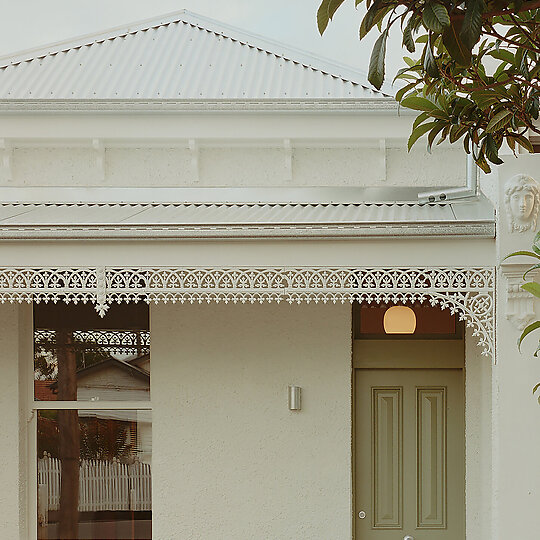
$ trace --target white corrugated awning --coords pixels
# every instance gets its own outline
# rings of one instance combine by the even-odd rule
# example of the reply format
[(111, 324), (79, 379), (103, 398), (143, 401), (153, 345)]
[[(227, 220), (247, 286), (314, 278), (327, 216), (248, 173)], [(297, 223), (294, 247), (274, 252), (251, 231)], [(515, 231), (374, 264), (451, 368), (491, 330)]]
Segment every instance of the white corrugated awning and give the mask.
[[(285, 190), (244, 190), (240, 189), (214, 190), (210, 189), (184, 190), (178, 189), (160, 195), (158, 190), (144, 190), (148, 196), (154, 195), (153, 202), (143, 202), (144, 195), (136, 190), (126, 190), (118, 200), (101, 200), (105, 190), (84, 190), (84, 198), (67, 189), (68, 197), (48, 200), (7, 201), (9, 192), (5, 191), (4, 203), (0, 204), (0, 239), (44, 239), (163, 238), (176, 239), (224, 238), (333, 238), (446, 236), (494, 238), (495, 234), (495, 220), (493, 207), (485, 197), (467, 200), (433, 204), (421, 204), (417, 202), (374, 200), (375, 190), (354, 190), (296, 189), (289, 193)], [(19, 190), (15, 192), (20, 196), (25, 194)], [(371, 194), (371, 202), (365, 198)]]

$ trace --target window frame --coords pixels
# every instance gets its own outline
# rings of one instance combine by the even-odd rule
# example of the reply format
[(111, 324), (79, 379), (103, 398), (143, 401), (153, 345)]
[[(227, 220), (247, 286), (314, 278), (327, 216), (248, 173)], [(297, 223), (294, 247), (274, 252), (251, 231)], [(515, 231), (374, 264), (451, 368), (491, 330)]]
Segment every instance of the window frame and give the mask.
[[(27, 521), (28, 540), (38, 540), (38, 507), (37, 503), (38, 499), (37, 442), (37, 428), (38, 414), (40, 410), (101, 410), (105, 411), (118, 410), (131, 410), (152, 411), (152, 378), (150, 374), (150, 395), (148, 400), (134, 401), (78, 401), (40, 401), (35, 399), (34, 386), (34, 357), (35, 353), (34, 332), (34, 304), (32, 303), (29, 310), (30, 348), (24, 355), (28, 357), (21, 375), (26, 378), (26, 401), (29, 405), (29, 413), (27, 439), (27, 472), (26, 477), (28, 481), (27, 500), (27, 509), (26, 513)], [(149, 332), (151, 332), (150, 315), (149, 311)], [(150, 335), (150, 349), (152, 341)]]

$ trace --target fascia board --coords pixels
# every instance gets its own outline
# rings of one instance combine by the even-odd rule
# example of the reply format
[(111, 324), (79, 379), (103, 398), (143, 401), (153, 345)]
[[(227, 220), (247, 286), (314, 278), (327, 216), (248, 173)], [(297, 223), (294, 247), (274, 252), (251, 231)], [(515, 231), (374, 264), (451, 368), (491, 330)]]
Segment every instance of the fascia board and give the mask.
[(51, 111), (44, 114), (30, 110), (24, 113), (12, 114), (1, 114), (0, 125), (0, 138), (9, 139), (69, 140), (84, 139), (120, 140), (215, 139), (218, 133), (221, 140), (241, 140), (288, 139), (319, 140), (322, 133), (327, 140), (360, 140), (398, 138), (407, 139), (410, 134), (412, 117), (398, 116), (395, 111), (391, 114), (379, 114), (373, 111), (369, 114), (317, 114), (296, 114), (297, 111), (268, 114), (264, 112), (260, 113), (225, 115), (218, 111), (208, 114), (193, 113), (180, 116), (173, 114), (126, 114), (122, 112), (114, 114), (83, 114), (67, 110), (62, 114), (55, 114)]

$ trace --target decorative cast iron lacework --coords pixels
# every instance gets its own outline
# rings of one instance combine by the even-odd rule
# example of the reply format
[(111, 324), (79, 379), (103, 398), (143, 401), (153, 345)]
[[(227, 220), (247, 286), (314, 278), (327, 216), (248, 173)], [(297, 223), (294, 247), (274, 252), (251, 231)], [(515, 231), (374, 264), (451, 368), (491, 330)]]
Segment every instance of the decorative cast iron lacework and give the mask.
[[(72, 332), (74, 342), (72, 346), (76, 349), (85, 350), (99, 348), (111, 353), (144, 355), (150, 353), (150, 331), (101, 330), (76, 330)], [(40, 349), (55, 349), (57, 346), (55, 330), (42, 329), (34, 330), (34, 341)]]
[(115, 268), (98, 267), (94, 268), (0, 268), (0, 302), (93, 302), (99, 314), (103, 316), (112, 302), (162, 302), (201, 303), (205, 302), (244, 303), (284, 302), (295, 303), (341, 303), (357, 301), (378, 303), (427, 302), (455, 313), (471, 327), (485, 355), (492, 355), (494, 348), (494, 296), (495, 274), (494, 268), (394, 268), (310, 267), (178, 268), (163, 267)]

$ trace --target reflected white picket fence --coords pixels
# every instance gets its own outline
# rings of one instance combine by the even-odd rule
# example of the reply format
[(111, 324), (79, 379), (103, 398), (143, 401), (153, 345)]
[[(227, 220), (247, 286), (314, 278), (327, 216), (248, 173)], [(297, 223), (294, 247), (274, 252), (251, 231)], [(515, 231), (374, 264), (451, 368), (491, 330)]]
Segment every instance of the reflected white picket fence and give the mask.
[[(79, 488), (79, 511), (83, 512), (92, 511), (122, 511), (127, 510), (140, 511), (151, 510), (151, 468), (149, 464), (137, 462), (127, 464), (116, 461), (92, 460), (83, 460), (80, 465)], [(38, 461), (38, 484), (42, 493), (47, 493), (47, 511), (59, 510), (61, 483), (61, 463), (59, 459), (46, 455)]]

